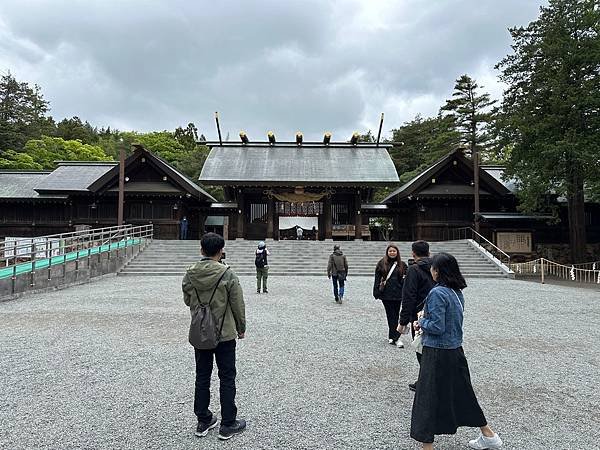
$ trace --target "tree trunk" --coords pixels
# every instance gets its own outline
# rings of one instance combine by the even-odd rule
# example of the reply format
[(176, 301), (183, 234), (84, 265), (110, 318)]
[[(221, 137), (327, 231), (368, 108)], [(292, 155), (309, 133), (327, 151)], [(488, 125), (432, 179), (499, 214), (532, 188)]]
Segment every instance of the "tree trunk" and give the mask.
[(585, 262), (586, 258), (586, 240), (585, 217), (584, 186), (580, 170), (573, 168), (573, 170), (567, 193), (568, 209), (569, 229), (570, 247), (572, 263), (576, 263)]

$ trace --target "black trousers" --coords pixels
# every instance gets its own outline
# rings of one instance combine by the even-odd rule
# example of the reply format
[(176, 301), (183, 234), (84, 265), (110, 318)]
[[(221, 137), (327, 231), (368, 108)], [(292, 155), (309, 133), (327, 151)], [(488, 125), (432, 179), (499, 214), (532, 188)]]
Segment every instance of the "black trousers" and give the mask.
[(401, 303), (400, 301), (388, 301), (382, 300), (385, 309), (387, 320), (389, 330), (388, 337), (394, 341), (397, 341), (401, 334), (397, 331), (397, 327), (399, 322), (399, 315), (400, 311)]
[(204, 423), (209, 423), (213, 415), (209, 408), (210, 400), (210, 385), (213, 366), (213, 361), (216, 360), (220, 382), (220, 399), (222, 424), (226, 426), (230, 426), (234, 424), (237, 416), (237, 408), (235, 404), (236, 387), (235, 382), (236, 374), (235, 357), (236, 339), (228, 341), (220, 342), (216, 348), (212, 350), (201, 350), (195, 349), (196, 371), (194, 410), (199, 422)]

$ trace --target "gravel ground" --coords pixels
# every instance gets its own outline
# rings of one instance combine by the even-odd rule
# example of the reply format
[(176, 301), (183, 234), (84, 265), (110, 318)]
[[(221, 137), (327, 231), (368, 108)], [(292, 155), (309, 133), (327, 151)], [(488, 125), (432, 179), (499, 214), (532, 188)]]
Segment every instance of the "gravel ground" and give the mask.
[[(178, 277), (134, 278), (118, 277), (50, 293), (27, 296), (16, 301), (0, 303), (0, 383), (0, 449), (126, 448), (131, 449), (228, 449), (418, 449), (409, 436), (412, 396), (406, 385), (417, 377), (417, 365), (413, 352), (388, 346), (383, 306), (370, 297), (371, 279), (349, 279), (346, 304), (339, 306), (332, 302), (327, 278), (270, 278), (270, 295), (256, 295), (253, 277), (241, 279), (247, 294), (248, 337), (238, 345), (238, 403), (240, 416), (249, 420), (249, 430), (228, 442), (218, 442), (214, 431), (205, 438), (194, 438), (193, 392), (194, 372), (193, 351), (186, 341), (188, 315), (180, 296)], [(504, 439), (506, 449), (549, 449), (600, 448), (598, 426), (600, 419), (600, 295), (595, 291), (501, 279), (488, 280), (472, 279), (466, 293), (465, 348), (475, 389), (489, 422)], [(438, 449), (463, 449), (476, 430), (460, 429), (457, 435), (436, 437)], [(218, 396), (213, 391), (213, 410), (218, 411)]]

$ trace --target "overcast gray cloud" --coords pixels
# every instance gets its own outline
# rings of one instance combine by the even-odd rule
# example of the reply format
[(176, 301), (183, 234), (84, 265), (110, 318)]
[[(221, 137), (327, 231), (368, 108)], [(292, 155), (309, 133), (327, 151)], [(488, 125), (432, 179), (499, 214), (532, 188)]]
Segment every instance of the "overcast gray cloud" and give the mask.
[(496, 98), (502, 93), (493, 66), (510, 51), (509, 26), (524, 25), (536, 18), (543, 0), (407, 0), (204, 1), (180, 0), (93, 1), (1, 0), (0, 5), (0, 73), (10, 71), (20, 80), (40, 84), (56, 119), (77, 115), (95, 125), (143, 131), (169, 129), (193, 121), (207, 137), (215, 139), (213, 112), (220, 111), (223, 127), (234, 137), (244, 128), (252, 139), (263, 140), (267, 130), (274, 130), (279, 139), (292, 139), (294, 131), (301, 130), (308, 139), (319, 139), (325, 130), (333, 131), (335, 140), (347, 139), (352, 131), (377, 130), (379, 112), (385, 112), (387, 131), (418, 114), (433, 115), (451, 94), (455, 78), (464, 73), (472, 75)]

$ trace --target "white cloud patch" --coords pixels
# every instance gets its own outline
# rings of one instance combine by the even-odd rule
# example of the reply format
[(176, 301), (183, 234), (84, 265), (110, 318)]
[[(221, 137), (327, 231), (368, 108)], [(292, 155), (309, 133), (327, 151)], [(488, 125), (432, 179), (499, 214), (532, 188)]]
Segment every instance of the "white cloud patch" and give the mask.
[(4, 0), (0, 5), (0, 72), (10, 71), (20, 80), (40, 84), (56, 119), (76, 115), (97, 125), (140, 130), (173, 129), (192, 120), (210, 139), (215, 137), (213, 113), (220, 110), (224, 130), (234, 137), (244, 128), (254, 140), (264, 139), (267, 130), (274, 130), (280, 140), (292, 139), (294, 131), (303, 130), (307, 139), (320, 139), (324, 130), (333, 131), (335, 139), (347, 139), (352, 131), (377, 130), (379, 114), (386, 111), (386, 132), (418, 114), (433, 115), (450, 95), (456, 78), (465, 72), (476, 78), (495, 99), (503, 92), (492, 66), (511, 50), (508, 26), (523, 25), (536, 18), (541, 1), (506, 0), (502, 2), (474, 0), (435, 2), (427, 0), (331, 0), (283, 1), (278, 0), (201, 2), (144, 0), (88, 2), (29, 0)]

